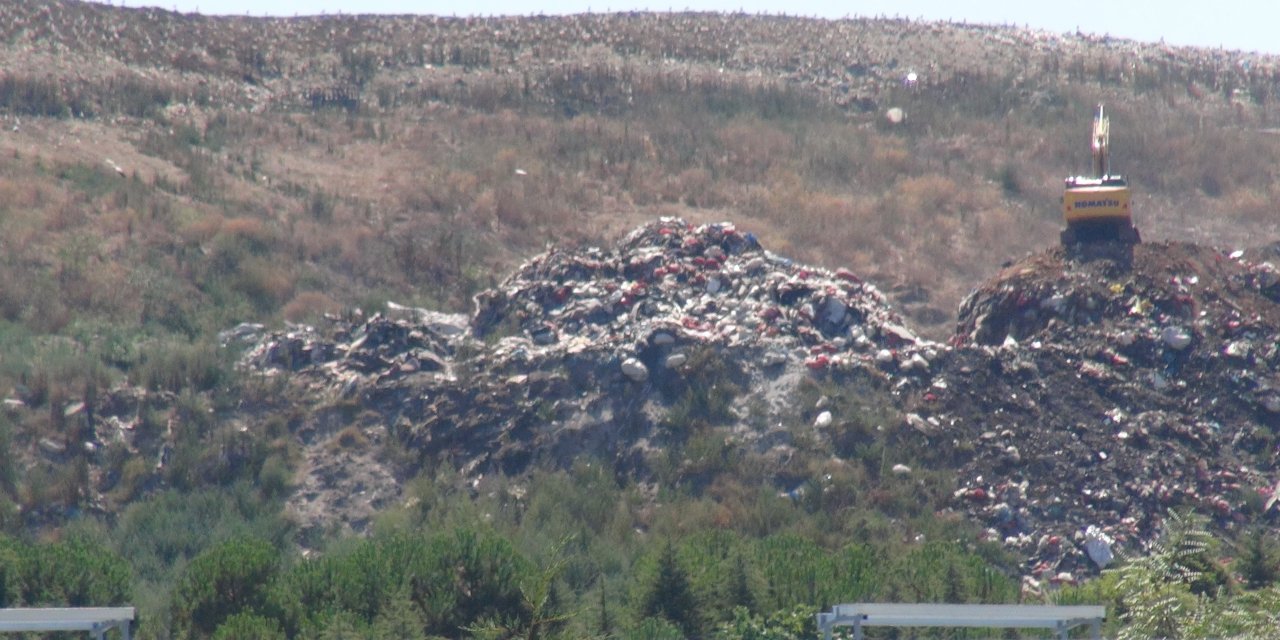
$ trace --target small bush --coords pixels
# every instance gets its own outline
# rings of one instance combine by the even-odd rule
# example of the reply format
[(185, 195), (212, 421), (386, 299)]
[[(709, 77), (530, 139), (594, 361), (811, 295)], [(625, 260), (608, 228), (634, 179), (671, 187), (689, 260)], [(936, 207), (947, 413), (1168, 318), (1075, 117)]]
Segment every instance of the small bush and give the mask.
[(314, 321), (320, 318), (327, 313), (335, 313), (341, 309), (341, 305), (329, 296), (321, 292), (313, 291), (303, 291), (296, 294), (283, 308), (281, 313), (288, 320), (293, 322)]
[(230, 376), (230, 367), (217, 347), (209, 343), (189, 342), (171, 339), (150, 343), (140, 352), (139, 363), (131, 373), (131, 378), (138, 384), (153, 390), (165, 390), (177, 393), (184, 390), (205, 391), (210, 390), (226, 382)]
[(284, 497), (291, 488), (293, 475), (288, 463), (281, 455), (267, 456), (258, 473), (258, 480), (257, 485), (264, 498), (273, 499)]
[(334, 441), (337, 448), (349, 450), (363, 450), (367, 448), (369, 444), (368, 438), (358, 426), (353, 425), (345, 428), (335, 437)]
[(57, 81), (50, 79), (37, 79), (5, 74), (0, 80), (0, 109), (24, 115), (59, 117), (64, 117), (70, 113), (70, 106), (63, 94)]

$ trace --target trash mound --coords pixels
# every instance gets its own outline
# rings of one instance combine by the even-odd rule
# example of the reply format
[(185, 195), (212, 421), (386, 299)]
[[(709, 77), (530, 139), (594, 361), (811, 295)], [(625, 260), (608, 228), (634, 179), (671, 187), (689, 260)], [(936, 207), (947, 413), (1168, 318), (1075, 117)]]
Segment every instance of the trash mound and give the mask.
[(1032, 337), (1067, 337), (1076, 328), (1099, 324), (1124, 325), (1133, 330), (1170, 326), (1169, 342), (1181, 342), (1194, 333), (1217, 334), (1219, 326), (1237, 333), (1240, 326), (1273, 314), (1280, 299), (1280, 270), (1273, 261), (1280, 261), (1280, 245), (1226, 254), (1211, 248), (1180, 242), (1163, 242), (1129, 246), (1116, 243), (1089, 244), (1073, 252), (1057, 247), (1006, 268), (987, 284), (973, 291), (960, 305), (957, 333), (974, 343), (1000, 345), (1008, 336), (1020, 341)]
[(1027, 568), (1032, 580), (1071, 581), (1110, 562), (1112, 543), (1138, 550), (1155, 537), (1169, 508), (1192, 507), (1214, 517), (1225, 529), (1278, 514), (1265, 502), (1274, 490), (1280, 445), (1280, 273), (1273, 263), (1185, 243), (1167, 242), (1126, 247), (1106, 244), (1069, 252), (1057, 247), (1009, 266), (962, 303), (953, 356), (913, 411), (941, 426), (926, 436), (953, 443), (946, 453), (960, 468), (957, 504), (990, 526), (987, 534), (1031, 558)]
[[(699, 225), (668, 217), (637, 229), (611, 248), (552, 249), (526, 262), (497, 287), (478, 294), (471, 317), (388, 304), (386, 313), (330, 319), (327, 330), (297, 326), (273, 334), (249, 324), (224, 332), (224, 342), (248, 341), (241, 366), (268, 377), (287, 373), (290, 402), (310, 402), (318, 414), (300, 434), (310, 448), (330, 447), (354, 426), (425, 466), (448, 464), (470, 479), (493, 473), (517, 474), (533, 465), (569, 466), (583, 454), (612, 461), (616, 473), (651, 478), (654, 462), (679, 436), (662, 424), (693, 388), (724, 383), (753, 402), (732, 402), (713, 420), (729, 437), (761, 454), (780, 481), (788, 477), (795, 415), (797, 388), (810, 375), (834, 381), (871, 381), (890, 395), (903, 417), (892, 437), (927, 454), (933, 467), (957, 470), (953, 507), (987, 526), (986, 534), (1022, 556), (1028, 583), (1074, 581), (1098, 571), (1121, 549), (1139, 550), (1158, 536), (1168, 509), (1188, 506), (1213, 516), (1223, 528), (1280, 516), (1271, 498), (1280, 450), (1280, 346), (1280, 282), (1268, 248), (1230, 254), (1183, 243), (1051, 249), (1009, 266), (965, 300), (951, 345), (920, 339), (907, 328), (877, 288), (845, 270), (829, 271), (794, 263), (761, 247), (754, 237), (729, 223)], [(325, 512), (356, 526), (368, 520), (369, 509), (398, 496), (391, 471), (345, 478), (317, 454), (290, 506), (318, 528)], [(819, 436), (833, 417), (824, 411), (813, 421)], [(351, 508), (351, 496), (373, 496)]]
[(913, 335), (876, 287), (843, 268), (834, 272), (798, 264), (760, 247), (754, 236), (726, 223), (694, 226), (676, 218), (665, 218), (639, 228), (620, 241), (615, 249), (552, 250), (525, 263), (498, 288), (478, 294), (471, 326), (477, 338), (514, 335), (520, 348), (551, 347), (553, 352), (603, 350), (619, 359), (621, 372), (633, 381), (644, 382), (653, 370), (671, 369), (670, 357), (679, 365), (681, 349), (691, 344), (758, 348), (764, 352), (763, 366), (781, 365), (794, 356), (813, 370), (866, 368), (886, 375), (928, 369), (930, 361), (946, 348)]
[[(259, 325), (242, 325), (224, 332), (223, 342), (248, 341), (240, 365), (265, 377), (286, 373), (293, 390), (316, 406), (358, 407), (356, 422), (368, 429), (381, 427), (423, 466), (447, 462), (469, 478), (491, 473), (517, 474), (535, 463), (568, 467), (583, 454), (612, 459), (619, 472), (646, 476), (650, 457), (662, 451), (674, 435), (659, 425), (684, 392), (700, 383), (709, 359), (724, 364), (718, 371), (741, 393), (765, 400), (764, 417), (737, 406), (719, 417), (736, 439), (785, 465), (789, 440), (777, 416), (793, 412), (792, 393), (808, 372), (862, 374), (896, 390), (928, 387), (930, 370), (944, 361), (951, 348), (918, 337), (908, 330), (878, 289), (847, 270), (832, 271), (800, 265), (762, 248), (753, 236), (725, 223), (696, 226), (668, 217), (636, 229), (612, 248), (553, 249), (528, 261), (497, 287), (478, 294), (471, 318), (390, 304), (386, 313), (330, 319), (328, 329), (293, 325), (283, 332), (263, 333)], [(311, 478), (307, 500), (327, 500), (324, 479)], [(308, 436), (320, 447), (342, 427), (335, 425)], [(342, 486), (330, 486), (333, 508), (341, 510)], [(324, 510), (313, 504), (297, 504), (296, 512), (310, 515)]]

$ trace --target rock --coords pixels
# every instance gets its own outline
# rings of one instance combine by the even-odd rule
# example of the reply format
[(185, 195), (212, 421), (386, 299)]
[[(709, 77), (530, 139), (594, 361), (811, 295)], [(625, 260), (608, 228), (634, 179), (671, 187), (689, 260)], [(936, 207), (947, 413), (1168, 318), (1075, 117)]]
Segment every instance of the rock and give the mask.
[(929, 363), (920, 353), (912, 353), (902, 365), (903, 371), (927, 371), (929, 368)]
[(261, 333), (265, 328), (263, 324), (243, 322), (234, 327), (218, 333), (218, 339), (219, 343), (225, 346), (234, 341), (239, 341), (248, 340)]
[(880, 328), (882, 334), (886, 336), (891, 345), (913, 345), (919, 342), (919, 338), (912, 332), (906, 328), (894, 322), (884, 322)]
[(621, 372), (629, 379), (636, 382), (643, 382), (647, 380), (649, 375), (647, 367), (639, 360), (635, 358), (627, 358), (621, 362)]
[(676, 352), (678, 353), (673, 353), (667, 356), (665, 363), (666, 368), (671, 369), (677, 369), (682, 366), (687, 362), (688, 358), (686, 354)]
[(834, 327), (838, 327), (842, 325), (847, 315), (848, 309), (844, 302), (837, 298), (833, 297), (826, 300), (823, 312), (825, 322), (830, 326)]
[(39, 440), (38, 444), (41, 450), (48, 454), (55, 456), (59, 456), (66, 452), (66, 444), (46, 437)]
[(656, 346), (669, 346), (675, 343), (676, 339), (674, 335), (667, 331), (655, 331), (650, 338), (651, 343)]
[(903, 476), (912, 474), (912, 469), (908, 466), (900, 463), (894, 465), (891, 469), (892, 473), (896, 475)]
[(1182, 350), (1187, 348), (1192, 342), (1192, 336), (1186, 330), (1179, 326), (1169, 326), (1161, 329), (1161, 339), (1166, 345), (1175, 350)]
[(917, 413), (907, 413), (904, 418), (907, 425), (908, 426), (924, 435), (930, 435), (933, 431), (933, 426)]
[(814, 426), (820, 428), (825, 428), (831, 426), (833, 419), (832, 412), (823, 410), (818, 414), (814, 421)]
[(1280, 413), (1280, 394), (1272, 393), (1263, 397), (1261, 402), (1264, 407), (1267, 410), (1272, 413)]

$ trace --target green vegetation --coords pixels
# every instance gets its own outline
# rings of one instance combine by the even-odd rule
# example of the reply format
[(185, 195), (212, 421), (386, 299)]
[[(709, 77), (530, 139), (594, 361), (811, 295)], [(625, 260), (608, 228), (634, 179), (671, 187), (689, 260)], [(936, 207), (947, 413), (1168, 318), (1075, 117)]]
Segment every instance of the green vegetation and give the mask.
[[(36, 543), (0, 538), (0, 602), (6, 606), (142, 604), (139, 638), (348, 637), (377, 638), (578, 638), (582, 637), (758, 639), (815, 637), (814, 613), (839, 601), (1018, 602), (1018, 584), (990, 562), (990, 553), (959, 540), (916, 543), (891, 540), (852, 540), (830, 548), (814, 541), (798, 508), (789, 530), (757, 538), (721, 528), (692, 527), (677, 535), (679, 523), (666, 522), (646, 532), (616, 526), (635, 517), (621, 510), (598, 523), (563, 499), (566, 489), (600, 491), (597, 474), (585, 467), (571, 476), (539, 474), (526, 478), (529, 499), (493, 498), (474, 501), (463, 491), (444, 496), (429, 489), (412, 507), (386, 515), (378, 532), (366, 539), (339, 539), (318, 556), (299, 558), (282, 538), (269, 539), (227, 520), (174, 538), (188, 547), (148, 570), (154, 593), (137, 594), (139, 562), (119, 553), (146, 545), (152, 535), (175, 535), (174, 525), (153, 520), (126, 526), (135, 533), (110, 542), (94, 527), (74, 527), (62, 541)], [(1104, 603), (1109, 609), (1107, 637), (1264, 637), (1275, 625), (1280, 586), (1273, 582), (1256, 588), (1238, 581), (1217, 564), (1217, 546), (1198, 517), (1171, 514), (1165, 538), (1149, 555), (1124, 559), (1093, 582), (1052, 593), (1054, 603)], [(550, 517), (579, 533), (545, 546), (545, 532), (531, 522), (537, 504), (540, 518)], [(153, 512), (219, 512), (210, 493), (201, 504), (155, 503)], [(985, 637), (980, 632), (937, 630), (918, 637)], [(605, 491), (615, 500), (630, 489), (616, 486)]]
[(1147, 555), (1123, 559), (1118, 567), (1106, 570), (1099, 580), (1059, 593), (1057, 599), (1062, 605), (1083, 602), (1108, 604), (1110, 632), (1106, 636), (1134, 640), (1149, 638), (1263, 638), (1274, 634), (1280, 619), (1280, 583), (1273, 581), (1263, 585), (1242, 584), (1231, 577), (1218, 561), (1220, 542), (1207, 531), (1207, 519), (1193, 514), (1170, 513), (1165, 534)]

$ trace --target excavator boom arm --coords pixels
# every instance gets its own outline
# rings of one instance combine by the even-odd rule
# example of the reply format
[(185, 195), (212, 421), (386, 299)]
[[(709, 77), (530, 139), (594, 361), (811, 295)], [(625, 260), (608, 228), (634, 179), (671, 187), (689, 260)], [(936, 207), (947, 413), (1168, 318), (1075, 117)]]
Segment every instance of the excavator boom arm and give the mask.
[(1092, 141), (1092, 148), (1094, 175), (1095, 178), (1104, 178), (1110, 174), (1109, 161), (1109, 119), (1104, 115), (1103, 106), (1099, 105), (1097, 114), (1093, 122)]

